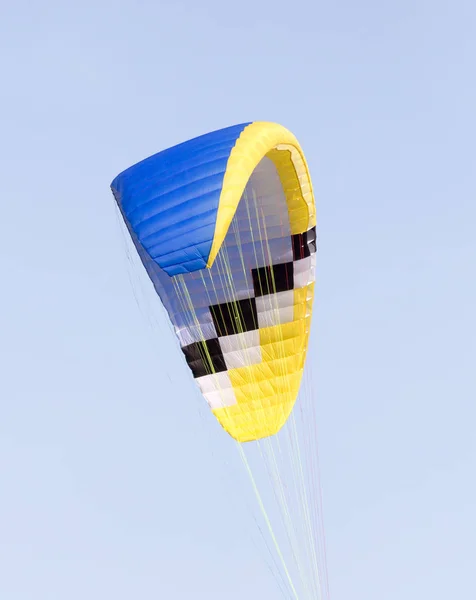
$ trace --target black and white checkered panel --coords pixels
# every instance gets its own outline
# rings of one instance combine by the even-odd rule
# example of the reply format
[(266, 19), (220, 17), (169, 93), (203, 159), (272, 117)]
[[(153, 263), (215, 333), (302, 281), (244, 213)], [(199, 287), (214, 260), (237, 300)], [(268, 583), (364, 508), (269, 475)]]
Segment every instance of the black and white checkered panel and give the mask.
[[(254, 297), (210, 306), (209, 309), (217, 337), (205, 341), (195, 342), (182, 348), (188, 363), (204, 395), (214, 408), (218, 405), (210, 401), (212, 397), (220, 398), (219, 406), (223, 406), (223, 389), (231, 404), (235, 404), (231, 381), (226, 376), (226, 370), (260, 363), (262, 359), (260, 346), (259, 329), (294, 321), (294, 289), (307, 286), (314, 278), (316, 245), (315, 236), (315, 227), (307, 232), (292, 237), (294, 261), (252, 269)], [(219, 378), (213, 374), (222, 373)]]
[(171, 278), (161, 272), (157, 273), (157, 278), (165, 293), (160, 294), (170, 315), (187, 361), (205, 397), (212, 408), (235, 404), (236, 400), (227, 371), (233, 369), (262, 362), (259, 328), (290, 322), (294, 319), (294, 288), (304, 287), (314, 279), (314, 263), (316, 247), (315, 228), (300, 235), (291, 235), (286, 198), (275, 165), (271, 160), (264, 158), (255, 170), (248, 183), (221, 249), (212, 268), (182, 275), (180, 285), (186, 288), (186, 294), (172, 293)]
[[(218, 337), (208, 306), (248, 299), (254, 297), (254, 284), (251, 269), (271, 264), (293, 261), (293, 252), (287, 207), (287, 203), (275, 165), (271, 160), (264, 158), (253, 173), (243, 194), (223, 244), (212, 267), (181, 276), (182, 284), (187, 289), (188, 301), (185, 307), (182, 298), (166, 292), (165, 296), (171, 296), (167, 309), (173, 320), (181, 346), (207, 339)], [(160, 283), (170, 287), (170, 278)], [(193, 311), (188, 310), (192, 304)]]

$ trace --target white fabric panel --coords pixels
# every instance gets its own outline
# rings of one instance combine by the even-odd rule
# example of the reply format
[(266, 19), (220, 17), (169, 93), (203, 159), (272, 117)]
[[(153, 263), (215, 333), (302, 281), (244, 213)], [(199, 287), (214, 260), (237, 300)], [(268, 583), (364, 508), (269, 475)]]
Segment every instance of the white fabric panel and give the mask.
[(256, 304), (258, 315), (260, 312), (264, 312), (281, 309), (294, 305), (294, 290), (289, 290), (287, 291), (279, 292), (274, 294), (270, 294), (262, 296), (256, 297)]
[(231, 406), (237, 403), (236, 397), (233, 389), (229, 375), (227, 372), (221, 372), (212, 374), (197, 378), (196, 381), (209, 406), (213, 409)]
[(229, 375), (226, 371), (215, 373), (196, 378), (196, 381), (200, 387), (201, 391), (205, 393), (222, 390), (229, 388), (231, 389), (232, 387), (231, 381)]
[(258, 323), (259, 327), (268, 327), (285, 323), (292, 322), (294, 318), (294, 290), (289, 290), (259, 297), (256, 298), (256, 303), (258, 318)]
[(205, 393), (203, 394), (207, 402), (211, 409), (216, 409), (234, 405), (237, 403), (236, 397), (234, 392), (232, 388), (227, 388), (223, 390)]
[(315, 280), (316, 254), (311, 254), (310, 256), (296, 261), (294, 263), (294, 288), (301, 288), (306, 286)]
[(286, 323), (293, 321), (294, 312), (294, 308), (292, 305), (291, 307), (287, 307), (276, 310), (258, 313), (258, 322), (260, 328), (273, 326)]
[(260, 363), (262, 362), (261, 350), (259, 346), (251, 348), (243, 350), (224, 353), (224, 357), (225, 363), (228, 369), (233, 369)]
[(183, 327), (179, 329), (176, 329), (176, 333), (179, 339), (181, 346), (185, 346), (195, 342), (201, 341), (205, 339), (212, 339), (218, 337), (215, 326), (214, 326), (213, 322), (203, 322), (200, 324), (187, 327)]
[(238, 368), (262, 362), (262, 358), (260, 346), (259, 330), (255, 330), (247, 332), (241, 333), (220, 338), (220, 346), (222, 350), (226, 365), (228, 369)]
[(260, 345), (260, 339), (258, 330), (251, 331), (230, 335), (220, 338), (220, 344), (222, 351), (224, 354), (236, 351), (242, 351), (247, 348), (252, 348)]
[[(256, 199), (256, 202), (250, 203), (251, 215), (255, 220), (255, 225), (253, 228), (256, 234), (256, 239), (260, 239), (258, 224), (255, 217), (259, 216), (261, 223), (261, 229), (263, 226), (262, 220), (264, 216), (265, 228), (269, 226), (267, 217), (274, 219), (275, 215), (283, 215), (281, 221), (283, 229), (281, 234), (283, 237), (290, 236), (290, 228), (287, 209), (287, 204), (286, 199), (278, 172), (273, 162), (269, 159), (264, 157), (255, 169), (246, 188), (245, 194), (251, 199)], [(247, 214), (245, 206), (242, 214)], [(247, 218), (248, 228), (249, 226), (249, 219)]]

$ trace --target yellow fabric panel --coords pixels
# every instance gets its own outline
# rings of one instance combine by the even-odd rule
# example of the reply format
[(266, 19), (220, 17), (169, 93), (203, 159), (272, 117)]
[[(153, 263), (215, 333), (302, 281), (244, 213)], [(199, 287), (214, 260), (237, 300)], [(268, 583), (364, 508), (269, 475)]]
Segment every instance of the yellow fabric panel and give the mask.
[(313, 225), (309, 225), (309, 207), (304, 199), (297, 171), (292, 159), (290, 150), (281, 150), (273, 149), (265, 155), (274, 162), (277, 169), (286, 199), (287, 203), (290, 227), (290, 231), (292, 235), (306, 231)]
[[(278, 148), (288, 154), (293, 164), (294, 175), (285, 162), (278, 161), (278, 171), (283, 182), (293, 182), (289, 184), (295, 187), (298, 180), (301, 187), (301, 198), (307, 206), (307, 225), (300, 231), (295, 231), (300, 234), (315, 225), (315, 206), (310, 175), (303, 152), (295, 136), (285, 128), (278, 124), (265, 122), (255, 122), (244, 128), (229, 156), (219, 201), (214, 236), (208, 260), (207, 267), (212, 266), (225, 237), (246, 185), (258, 163), (271, 151)], [(293, 196), (293, 204), (288, 206), (289, 210), (294, 210), (299, 202), (299, 198)], [(304, 223), (300, 212), (293, 220), (300, 223)]]
[(311, 315), (314, 293), (314, 282), (305, 287), (294, 289), (294, 319), (302, 319), (306, 317)]
[[(283, 426), (293, 407), (298, 393), (303, 372), (311, 320), (310, 316), (277, 326), (260, 329), (260, 343), (263, 362), (228, 371), (238, 403), (234, 406), (213, 410), (214, 414), (226, 431), (240, 442), (250, 441), (275, 434)], [(305, 303), (310, 292), (308, 286), (300, 291), (298, 296), (306, 298)]]
[(284, 377), (275, 377), (272, 386), (269, 380), (261, 383), (250, 384), (241, 388), (234, 388), (237, 395), (241, 399), (246, 398), (247, 402), (240, 402), (230, 407), (212, 410), (214, 414), (224, 429), (234, 438), (240, 442), (250, 441), (276, 434), (284, 424), (292, 410), (301, 381), (302, 371), (288, 374)]
[[(264, 390), (269, 389), (266, 383), (270, 382), (274, 387), (275, 383), (273, 379), (282, 377), (284, 378), (288, 373), (297, 371), (301, 364), (301, 359), (299, 355), (292, 354), (270, 360), (264, 360), (260, 363), (235, 369), (228, 370), (229, 375), (234, 389), (238, 396), (237, 390), (242, 387), (259, 385)], [(282, 387), (286, 382), (276, 383), (277, 391), (285, 391)]]
[(259, 330), (261, 347), (291, 338), (305, 335), (306, 331), (310, 326), (310, 319), (302, 319), (272, 327), (262, 328)]
[(292, 322), (272, 327), (260, 329), (260, 335), (261, 349), (263, 361), (272, 361), (283, 356), (300, 355), (305, 351), (308, 330), (310, 326), (310, 318), (306, 319), (302, 318)]
[[(293, 322), (259, 329), (262, 363), (228, 370), (237, 404), (212, 411), (224, 429), (234, 438), (240, 442), (250, 441), (273, 435), (281, 429), (292, 410), (299, 391), (305, 360), (310, 330), (314, 283), (294, 291), (294, 318)], [(286, 197), (291, 234), (302, 233), (316, 225), (316, 211), (311, 181), (306, 161), (300, 146), (295, 137), (283, 127), (274, 123), (256, 122), (246, 127), (238, 139), (229, 157), (220, 197), (214, 236), (207, 266), (211, 267), (224, 240), (244, 190), (255, 168), (265, 156), (272, 160), (277, 170)]]
[(285, 339), (280, 339), (273, 343), (261, 346), (261, 350), (263, 361), (271, 361), (288, 356), (291, 354), (296, 354), (304, 350), (303, 343), (304, 337), (302, 336)]
[[(283, 143), (278, 145), (276, 149), (280, 152), (288, 151), (299, 183), (300, 191), (301, 195), (309, 210), (309, 218), (308, 229), (316, 225), (316, 216), (315, 203), (311, 181), (307, 164), (302, 151), (291, 145), (285, 144)], [(302, 233), (303, 230), (294, 232), (292, 233)]]
[[(222, 426), (233, 438), (242, 443), (256, 440), (276, 434), (282, 427), (288, 418), (293, 408), (295, 398), (295, 394), (288, 393), (278, 398), (278, 405), (272, 408), (265, 408), (259, 403), (260, 408), (253, 410), (244, 410), (238, 405), (222, 409), (216, 409), (212, 411)], [(299, 387), (299, 381), (295, 386), (297, 390)]]

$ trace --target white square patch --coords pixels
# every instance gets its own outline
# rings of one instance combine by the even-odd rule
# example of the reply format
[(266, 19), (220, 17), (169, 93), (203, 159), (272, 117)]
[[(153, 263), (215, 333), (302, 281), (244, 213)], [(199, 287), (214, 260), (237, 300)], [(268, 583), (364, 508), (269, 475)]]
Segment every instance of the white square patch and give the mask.
[(259, 333), (258, 329), (246, 332), (227, 336), (219, 338), (220, 347), (221, 347), (227, 368), (230, 369), (238, 368), (262, 362)]
[(316, 254), (312, 254), (305, 258), (298, 260), (294, 261), (294, 288), (301, 288), (306, 286), (310, 283), (315, 281)]
[(241, 351), (247, 348), (255, 347), (260, 345), (260, 339), (258, 329), (231, 335), (224, 336), (219, 339), (223, 354), (236, 351)]
[(258, 347), (248, 348), (241, 350), (228, 353), (223, 353), (224, 358), (227, 369), (233, 369), (251, 365), (261, 363), (262, 359), (261, 350), (259, 346)]
[(293, 322), (294, 316), (294, 290), (290, 290), (262, 296), (256, 298), (256, 303), (258, 318), (258, 324), (260, 328), (273, 326), (285, 323)]
[(230, 378), (227, 372), (221, 372), (213, 374), (207, 375), (195, 379), (198, 384), (201, 391), (209, 405), (211, 409), (222, 408), (227, 406), (231, 406), (237, 403), (236, 397), (232, 386)]

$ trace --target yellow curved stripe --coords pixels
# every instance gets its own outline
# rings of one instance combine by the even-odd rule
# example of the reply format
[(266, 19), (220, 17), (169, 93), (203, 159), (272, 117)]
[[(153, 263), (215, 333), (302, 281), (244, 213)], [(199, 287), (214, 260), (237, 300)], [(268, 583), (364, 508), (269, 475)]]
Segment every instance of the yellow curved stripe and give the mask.
[(288, 323), (259, 329), (262, 362), (228, 371), (238, 403), (230, 407), (214, 409), (213, 413), (225, 430), (235, 439), (240, 442), (248, 442), (276, 434), (285, 423), (294, 406), (301, 382), (307, 350), (311, 323), (311, 315), (314, 290), (314, 283), (310, 283), (306, 287), (294, 289), (294, 320)]
[(278, 171), (288, 203), (291, 233), (302, 233), (316, 224), (315, 206), (311, 180), (308, 167), (302, 150), (295, 136), (288, 130), (279, 124), (267, 122), (255, 122), (244, 128), (229, 156), (219, 201), (214, 236), (207, 264), (208, 269), (212, 266), (224, 240), (245, 188), (255, 168), (264, 157), (268, 156), (274, 163)]
[[(231, 406), (213, 409), (214, 414), (224, 429), (239, 442), (246, 442), (273, 435), (281, 429), (292, 410), (298, 393), (304, 368), (310, 330), (314, 283), (310, 282), (306, 287), (294, 289), (294, 318), (292, 322), (259, 329), (262, 362), (256, 364), (228, 370), (237, 403)], [(246, 186), (254, 170), (265, 156), (274, 162), (287, 202), (291, 235), (305, 232), (316, 224), (315, 202), (308, 167), (301, 147), (293, 134), (280, 125), (266, 122), (255, 122), (244, 129), (230, 154), (220, 197), (214, 236), (207, 266), (211, 267), (224, 240)]]

